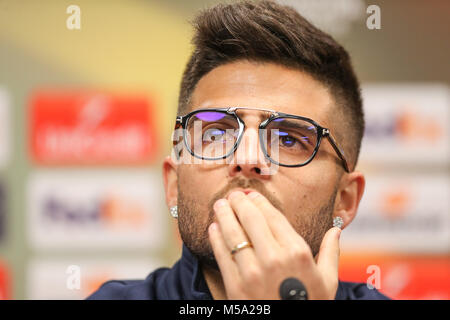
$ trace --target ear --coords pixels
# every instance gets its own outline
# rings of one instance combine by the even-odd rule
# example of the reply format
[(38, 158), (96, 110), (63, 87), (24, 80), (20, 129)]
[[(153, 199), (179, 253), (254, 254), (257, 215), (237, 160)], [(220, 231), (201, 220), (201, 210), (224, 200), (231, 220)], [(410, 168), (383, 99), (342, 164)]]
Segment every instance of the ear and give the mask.
[(333, 218), (338, 216), (342, 218), (344, 223), (342, 229), (343, 229), (349, 225), (357, 214), (357, 210), (365, 188), (365, 177), (361, 172), (355, 171), (348, 174), (344, 174), (341, 179), (338, 192), (336, 196), (335, 207), (334, 206)]
[(177, 205), (178, 190), (177, 183), (177, 170), (178, 166), (173, 160), (171, 156), (167, 156), (163, 162), (163, 178), (165, 191), (166, 203), (169, 208), (173, 206)]

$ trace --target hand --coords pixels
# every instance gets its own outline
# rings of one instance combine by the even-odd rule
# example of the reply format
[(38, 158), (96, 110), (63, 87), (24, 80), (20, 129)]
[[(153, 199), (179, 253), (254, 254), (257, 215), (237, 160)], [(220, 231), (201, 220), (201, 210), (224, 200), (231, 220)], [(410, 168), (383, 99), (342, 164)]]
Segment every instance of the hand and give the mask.
[[(293, 228), (284, 215), (280, 212), (263, 196), (257, 192), (253, 192), (247, 195), (239, 191), (233, 193), (226, 199), (220, 199), (215, 203), (214, 208), (217, 222), (212, 223), (209, 229), (209, 237), (215, 257), (221, 272), (228, 299), (280, 299), (279, 292), (279, 287), (282, 281), (289, 277), (295, 277), (302, 281), (308, 292), (309, 299), (335, 299), (338, 284), (339, 238), (341, 230), (336, 227), (331, 228), (324, 236), (316, 261), (313, 256), (310, 247), (305, 241)], [(240, 250), (232, 256), (231, 249), (244, 241), (252, 243), (253, 247)]]

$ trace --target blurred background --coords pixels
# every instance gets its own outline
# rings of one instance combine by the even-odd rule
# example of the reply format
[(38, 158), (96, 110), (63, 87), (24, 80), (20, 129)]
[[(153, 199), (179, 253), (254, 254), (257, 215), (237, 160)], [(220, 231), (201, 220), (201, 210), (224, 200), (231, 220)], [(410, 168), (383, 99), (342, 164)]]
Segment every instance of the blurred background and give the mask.
[[(157, 267), (172, 265), (180, 255), (180, 241), (164, 201), (161, 168), (162, 159), (170, 152), (170, 136), (174, 121), (181, 76), (191, 51), (190, 39), (192, 31), (188, 22), (198, 10), (218, 2), (210, 0), (49, 1), (0, 0), (0, 299), (84, 299), (108, 279), (144, 278)], [(357, 218), (343, 233), (340, 280), (366, 282), (393, 298), (402, 299), (450, 299), (450, 131), (449, 58), (450, 2), (446, 0), (375, 1), (380, 11), (380, 29), (372, 28), (374, 11), (367, 11), (372, 2), (363, 0), (297, 1), (282, 0), (282, 3), (293, 5), (312, 22), (335, 37), (351, 54), (356, 72), (362, 83), (367, 125), (359, 167), (367, 176), (367, 185)]]

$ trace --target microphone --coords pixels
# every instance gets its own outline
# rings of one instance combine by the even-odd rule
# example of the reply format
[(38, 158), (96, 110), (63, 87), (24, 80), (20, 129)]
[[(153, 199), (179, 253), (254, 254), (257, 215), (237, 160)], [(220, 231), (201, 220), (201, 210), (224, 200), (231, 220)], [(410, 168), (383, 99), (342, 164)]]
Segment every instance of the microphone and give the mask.
[(308, 300), (308, 296), (307, 291), (305, 287), (301, 281), (296, 278), (291, 278), (286, 279), (281, 283), (279, 291), (281, 299), (284, 300)]

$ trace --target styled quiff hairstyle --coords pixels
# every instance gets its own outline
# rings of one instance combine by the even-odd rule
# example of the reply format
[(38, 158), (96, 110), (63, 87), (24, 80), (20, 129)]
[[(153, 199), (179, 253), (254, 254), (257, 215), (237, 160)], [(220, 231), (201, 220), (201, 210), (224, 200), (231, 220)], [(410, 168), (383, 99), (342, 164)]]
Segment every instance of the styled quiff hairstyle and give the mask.
[(192, 42), (194, 49), (183, 74), (179, 96), (178, 115), (183, 115), (191, 110), (190, 99), (198, 81), (205, 75), (216, 67), (241, 60), (272, 63), (305, 72), (324, 85), (329, 91), (336, 104), (330, 117), (334, 129), (333, 133), (344, 150), (351, 170), (356, 166), (364, 130), (364, 119), (359, 84), (352, 67), (348, 52), (329, 35), (316, 28), (304, 18), (292, 7), (281, 5), (273, 1), (240, 1), (229, 4), (219, 4), (200, 12), (192, 22), (195, 32)]

